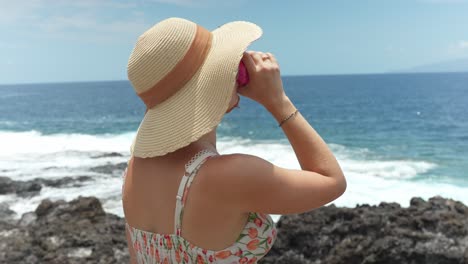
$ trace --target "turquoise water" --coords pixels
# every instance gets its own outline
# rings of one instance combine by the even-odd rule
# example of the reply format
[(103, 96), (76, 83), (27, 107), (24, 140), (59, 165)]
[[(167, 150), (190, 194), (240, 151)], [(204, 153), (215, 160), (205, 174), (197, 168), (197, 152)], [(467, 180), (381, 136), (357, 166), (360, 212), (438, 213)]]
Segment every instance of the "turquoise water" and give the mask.
[[(370, 203), (386, 200), (404, 202), (412, 195), (428, 196), (436, 194), (451, 196), (459, 200), (468, 199), (468, 73), (438, 74), (339, 75), (335, 76), (299, 76), (283, 77), (284, 88), (294, 104), (331, 147), (349, 179), (348, 194), (336, 202), (351, 206), (357, 203)], [(6, 176), (26, 179), (41, 175), (45, 177), (59, 177), (87, 172), (88, 168), (97, 162), (86, 159), (97, 153), (120, 152), (126, 156), (132, 139), (146, 109), (127, 81), (105, 82), (8, 85), (0, 86), (0, 161), (0, 172)], [(241, 97), (240, 109), (236, 109), (225, 117), (218, 128), (221, 152), (240, 152), (256, 154), (285, 167), (298, 167), (294, 154), (281, 130), (268, 112), (255, 102)], [(55, 159), (56, 170), (46, 170), (46, 163), (37, 161), (44, 156)], [(106, 192), (110, 204), (117, 208), (116, 193)], [(118, 158), (107, 162), (121, 162)]]

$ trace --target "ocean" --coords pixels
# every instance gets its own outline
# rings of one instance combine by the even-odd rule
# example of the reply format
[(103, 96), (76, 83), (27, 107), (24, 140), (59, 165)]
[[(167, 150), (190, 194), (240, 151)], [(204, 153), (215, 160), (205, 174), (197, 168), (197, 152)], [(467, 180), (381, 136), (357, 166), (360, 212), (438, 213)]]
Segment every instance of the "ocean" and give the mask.
[[(468, 73), (436, 73), (430, 74), (385, 74), (363, 75), (283, 76), (283, 83), (287, 94), (302, 114), (325, 140), (337, 158), (347, 179), (348, 185), (346, 192), (332, 203), (338, 206), (353, 207), (359, 204), (377, 205), (381, 202), (397, 202), (406, 207), (412, 197), (418, 196), (425, 199), (437, 195), (468, 203)], [(114, 170), (111, 174), (92, 169), (98, 166), (126, 162), (129, 157), (129, 147), (146, 109), (127, 80), (94, 82), (0, 85), (0, 176), (25, 181), (36, 178), (55, 179), (66, 177), (90, 176), (93, 180), (84, 182), (82, 186), (43, 187), (38, 195), (26, 198), (12, 194), (0, 195), (0, 203), (6, 203), (20, 217), (22, 213), (34, 210), (43, 198), (71, 200), (79, 196), (97, 196), (106, 211), (123, 217), (121, 198), (122, 170)], [(287, 139), (269, 112), (252, 100), (242, 97), (239, 108), (226, 115), (218, 128), (218, 150), (221, 154), (242, 153), (257, 155), (279, 166), (300, 169), (299, 164)], [(273, 215), (278, 221), (279, 215)]]

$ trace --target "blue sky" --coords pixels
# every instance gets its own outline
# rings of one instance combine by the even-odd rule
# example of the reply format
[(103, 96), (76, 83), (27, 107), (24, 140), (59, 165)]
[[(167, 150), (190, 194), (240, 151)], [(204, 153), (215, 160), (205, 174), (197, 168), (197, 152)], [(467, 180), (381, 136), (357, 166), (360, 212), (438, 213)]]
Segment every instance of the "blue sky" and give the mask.
[(127, 78), (126, 71), (127, 60), (138, 36), (160, 20), (174, 16), (189, 19), (211, 30), (229, 21), (242, 20), (254, 22), (263, 28), (264, 34), (250, 49), (273, 52), (278, 59), (283, 75), (379, 73), (396, 71), (421, 65), (453, 60), (468, 57), (468, 0), (363, 0), (293, 1), (240, 0), (232, 1), (208, 0), (139, 0), (135, 1), (91, 0), (68, 1), (62, 0), (0, 0), (0, 84), (108, 80), (123, 80)]

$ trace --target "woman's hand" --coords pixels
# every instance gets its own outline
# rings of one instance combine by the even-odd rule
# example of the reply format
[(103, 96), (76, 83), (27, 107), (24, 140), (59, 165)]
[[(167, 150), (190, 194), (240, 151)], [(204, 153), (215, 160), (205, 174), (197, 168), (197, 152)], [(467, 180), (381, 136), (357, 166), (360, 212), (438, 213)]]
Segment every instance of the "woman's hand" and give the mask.
[(239, 94), (255, 101), (268, 108), (283, 100), (286, 96), (284, 91), (280, 73), (280, 69), (276, 59), (273, 54), (253, 51), (246, 51), (242, 59), (245, 65), (249, 75), (249, 82), (246, 86), (240, 87), (237, 90)]

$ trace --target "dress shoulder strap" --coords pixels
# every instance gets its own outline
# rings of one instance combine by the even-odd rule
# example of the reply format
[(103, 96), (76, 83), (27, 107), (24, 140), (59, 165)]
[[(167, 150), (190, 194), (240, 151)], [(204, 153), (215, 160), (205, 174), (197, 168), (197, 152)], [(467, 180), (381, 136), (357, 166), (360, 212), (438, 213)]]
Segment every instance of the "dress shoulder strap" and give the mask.
[(176, 196), (175, 222), (174, 227), (174, 231), (176, 235), (181, 235), (181, 225), (183, 213), (183, 209), (185, 202), (187, 198), (188, 190), (196, 174), (203, 163), (209, 158), (218, 154), (212, 151), (207, 149), (203, 149), (194, 155), (185, 166), (185, 173), (183, 176), (179, 185), (178, 192)]

